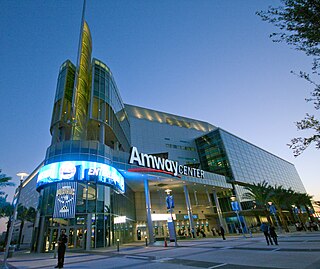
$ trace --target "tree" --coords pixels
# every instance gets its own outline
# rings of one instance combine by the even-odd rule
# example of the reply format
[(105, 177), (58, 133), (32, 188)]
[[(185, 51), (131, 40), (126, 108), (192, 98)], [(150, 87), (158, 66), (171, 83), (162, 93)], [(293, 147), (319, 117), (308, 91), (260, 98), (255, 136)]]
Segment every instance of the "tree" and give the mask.
[(287, 192), (289, 191), (285, 189), (281, 185), (279, 186), (275, 185), (277, 186), (273, 187), (273, 194), (270, 200), (276, 207), (280, 217), (282, 221), (282, 223), (284, 227), (287, 232), (289, 231), (287, 221), (283, 212), (283, 208), (286, 204), (287, 203), (288, 193), (289, 195), (291, 194)]
[(20, 228), (19, 232), (18, 243), (17, 248), (19, 249), (20, 248), (22, 233), (24, 225), (26, 221), (34, 222), (34, 221), (36, 217), (36, 211), (33, 207), (27, 208), (24, 206), (20, 204), (19, 205), (17, 211), (18, 212), (17, 219), (20, 220)]
[(248, 190), (249, 192), (243, 194), (243, 198), (246, 199), (253, 200), (255, 201), (257, 206), (265, 206), (272, 193), (271, 192), (271, 188), (267, 182), (265, 181), (261, 182), (263, 183), (253, 183), (252, 185), (248, 185), (244, 186), (244, 189)]
[(258, 208), (262, 208), (264, 213), (267, 217), (269, 222), (270, 222), (270, 217), (268, 212), (267, 203), (272, 195), (272, 187), (265, 181), (261, 182), (263, 183), (255, 183), (248, 185), (244, 186), (244, 189), (248, 190), (249, 192), (243, 194), (242, 198), (255, 201), (256, 205)]
[[(280, 32), (270, 34), (270, 36), (274, 42), (284, 42), (296, 49), (303, 52), (308, 56), (313, 57), (313, 61), (312, 70), (315, 75), (320, 75), (318, 71), (320, 64), (320, 2), (317, 0), (282, 0), (282, 5), (278, 7), (271, 7), (266, 11), (256, 12), (263, 20), (269, 22), (278, 28)], [(315, 148), (320, 149), (320, 122), (314, 115), (307, 113), (304, 119), (295, 123), (299, 131), (300, 130), (310, 130), (312, 134), (306, 137), (299, 137), (292, 139), (288, 145), (293, 151), (295, 157), (299, 156), (308, 146), (315, 142)], [(298, 75), (309, 82), (315, 87), (310, 97), (305, 100), (313, 103), (316, 110), (320, 110), (320, 85), (310, 78), (310, 75), (305, 72), (300, 72)]]
[(13, 207), (12, 204), (6, 201), (7, 195), (5, 196), (0, 196), (0, 218), (4, 217), (8, 217), (12, 215), (13, 211)]
[(10, 186), (14, 186), (14, 183), (8, 181), (12, 180), (12, 178), (7, 176), (6, 174), (1, 174), (2, 170), (0, 168), (0, 196), (4, 196), (5, 194), (5, 192), (1, 190), (2, 188)]
[(295, 206), (296, 205), (300, 212), (301, 212), (301, 206), (304, 206), (306, 210), (308, 215), (311, 219), (312, 221), (312, 215), (309, 208), (312, 208), (312, 201), (311, 203), (312, 196), (309, 195), (305, 193), (296, 193), (296, 194), (293, 201), (294, 201)]

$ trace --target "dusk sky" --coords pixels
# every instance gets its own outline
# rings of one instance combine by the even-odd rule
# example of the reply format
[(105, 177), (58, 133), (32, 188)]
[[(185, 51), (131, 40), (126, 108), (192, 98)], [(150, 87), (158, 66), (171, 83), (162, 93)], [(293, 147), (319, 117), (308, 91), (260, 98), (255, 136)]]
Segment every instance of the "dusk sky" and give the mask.
[[(281, 1), (233, 0), (130, 0), (105, 1), (92, 0), (87, 2), (86, 19), (90, 27), (93, 41), (93, 56), (106, 63), (111, 69), (124, 103), (140, 106), (205, 121), (228, 131), (294, 164), (308, 193), (320, 201), (319, 174), (320, 152), (311, 147), (296, 159), (286, 144), (293, 138), (305, 134), (296, 130), (295, 122), (303, 118), (306, 112), (315, 113), (313, 106), (304, 100), (312, 90), (312, 86), (289, 72), (310, 71), (312, 59), (284, 44), (271, 42), (269, 35), (275, 28), (258, 17), (254, 12), (267, 9), (269, 5), (278, 6)], [(0, 169), (17, 183), (19, 179), (15, 174), (22, 171), (30, 173), (40, 164), (51, 141), (49, 130), (59, 67), (67, 58), (76, 64), (82, 5), (82, 1), (27, 0), (23, 1), (2, 0), (0, 12), (1, 33), (0, 38), (0, 80), (1, 104)], [(14, 188), (7, 188), (8, 193), (12, 193)]]

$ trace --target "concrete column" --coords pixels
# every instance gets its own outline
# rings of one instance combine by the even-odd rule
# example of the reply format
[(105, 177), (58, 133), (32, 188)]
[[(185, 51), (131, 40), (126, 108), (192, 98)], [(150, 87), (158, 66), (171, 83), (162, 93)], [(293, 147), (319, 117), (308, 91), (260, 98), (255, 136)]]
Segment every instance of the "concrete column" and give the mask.
[(152, 243), (154, 243), (155, 242), (153, 232), (153, 227), (151, 215), (151, 202), (149, 188), (148, 180), (146, 178), (144, 181), (145, 192), (146, 202), (146, 206), (147, 222), (149, 238), (149, 242)]
[(92, 214), (90, 213), (88, 214), (87, 215), (87, 226), (86, 224), (87, 228), (86, 226), (87, 231), (86, 236), (86, 250), (90, 250), (91, 248), (91, 243), (92, 227)]
[(211, 207), (213, 206), (209, 193), (207, 188), (206, 187), (206, 192), (209, 204), (210, 208)]
[(197, 207), (198, 205), (197, 192), (198, 191), (194, 190), (194, 193), (195, 203)]
[(44, 241), (45, 235), (44, 229), (45, 227), (45, 218), (44, 216), (40, 218), (39, 233), (39, 239), (37, 243), (37, 251), (36, 249), (37, 253), (38, 253), (42, 252), (43, 248)]
[(190, 226), (190, 232), (193, 228), (194, 230), (194, 223), (192, 211), (192, 207), (191, 207), (189, 194), (188, 189), (186, 185), (184, 185), (184, 189), (185, 197), (187, 208), (188, 215)]
[(226, 230), (227, 230), (227, 226), (224, 218), (223, 217), (221, 208), (219, 202), (216, 191), (217, 190), (213, 189), (213, 195), (217, 210), (217, 212), (219, 219), (220, 225)]

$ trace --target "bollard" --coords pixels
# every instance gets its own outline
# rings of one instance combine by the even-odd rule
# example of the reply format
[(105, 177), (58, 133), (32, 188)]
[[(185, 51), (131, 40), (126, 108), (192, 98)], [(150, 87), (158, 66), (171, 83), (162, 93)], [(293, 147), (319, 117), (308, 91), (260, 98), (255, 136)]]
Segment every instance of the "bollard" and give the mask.
[(165, 236), (164, 241), (164, 247), (167, 247), (167, 241)]
[(119, 241), (121, 240), (117, 239), (117, 250), (119, 253)]
[(58, 244), (59, 243), (56, 243), (53, 245), (54, 249), (54, 254), (53, 258), (56, 259), (57, 252)]
[(146, 247), (148, 246), (148, 242), (147, 239), (148, 239), (146, 235), (145, 237), (145, 241)]

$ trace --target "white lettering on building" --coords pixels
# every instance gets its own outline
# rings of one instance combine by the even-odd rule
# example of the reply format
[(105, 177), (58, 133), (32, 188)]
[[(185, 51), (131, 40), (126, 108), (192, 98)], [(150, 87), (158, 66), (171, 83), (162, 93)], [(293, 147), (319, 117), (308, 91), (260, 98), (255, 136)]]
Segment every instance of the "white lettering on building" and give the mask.
[(171, 160), (162, 158), (148, 154), (143, 153), (139, 153), (138, 149), (136, 147), (132, 147), (130, 156), (129, 160), (129, 164), (132, 164), (136, 163), (137, 165), (149, 168), (166, 171), (172, 173), (173, 176), (183, 175), (188, 176), (200, 178), (204, 178), (204, 171), (200, 169), (189, 167), (190, 166), (179, 165), (178, 162)]

